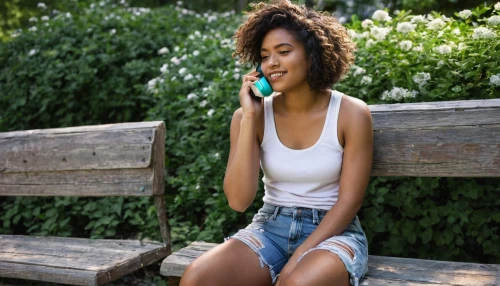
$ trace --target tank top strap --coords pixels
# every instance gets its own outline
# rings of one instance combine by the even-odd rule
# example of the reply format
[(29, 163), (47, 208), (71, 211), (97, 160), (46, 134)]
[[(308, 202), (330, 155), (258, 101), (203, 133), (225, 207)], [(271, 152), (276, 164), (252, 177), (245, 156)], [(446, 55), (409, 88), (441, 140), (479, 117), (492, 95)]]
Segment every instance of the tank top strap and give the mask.
[(263, 140), (261, 144), (261, 146), (265, 144), (266, 142), (270, 140), (273, 135), (273, 132), (270, 132), (275, 130), (274, 122), (273, 105), (273, 99), (274, 95), (272, 95), (268, 97), (264, 97), (264, 133)]
[(343, 147), (340, 145), (338, 137), (338, 120), (341, 103), (343, 95), (340, 91), (333, 90), (331, 96), (332, 96), (329, 108), (331, 108), (331, 115), (329, 119), (327, 133), (328, 131), (329, 136), (326, 136), (326, 143), (332, 147), (337, 148), (343, 151)]

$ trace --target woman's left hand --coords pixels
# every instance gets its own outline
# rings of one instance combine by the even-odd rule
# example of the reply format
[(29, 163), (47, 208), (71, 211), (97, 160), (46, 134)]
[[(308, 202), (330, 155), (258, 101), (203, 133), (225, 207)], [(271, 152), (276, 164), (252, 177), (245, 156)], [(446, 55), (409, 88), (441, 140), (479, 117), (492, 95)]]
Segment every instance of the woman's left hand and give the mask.
[(281, 271), (277, 281), (276, 286), (280, 286), (285, 279), (286, 281), (287, 276), (291, 273), (298, 263), (298, 259), (302, 256), (305, 251), (301, 251), (297, 249)]

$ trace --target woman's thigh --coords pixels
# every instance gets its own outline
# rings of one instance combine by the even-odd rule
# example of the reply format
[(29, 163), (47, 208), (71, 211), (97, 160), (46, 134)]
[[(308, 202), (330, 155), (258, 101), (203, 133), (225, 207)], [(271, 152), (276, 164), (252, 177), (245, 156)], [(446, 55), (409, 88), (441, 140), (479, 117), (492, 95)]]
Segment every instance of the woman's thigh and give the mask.
[(314, 250), (305, 255), (285, 279), (285, 281), (278, 281), (282, 278), (279, 276), (277, 285), (285, 285), (318, 286), (328, 285), (347, 286), (350, 284), (349, 279), (349, 275), (342, 260), (337, 255), (325, 250)]
[(188, 267), (181, 278), (180, 286), (190, 286), (201, 285), (208, 286), (215, 285), (220, 286), (231, 285), (268, 286), (272, 285), (271, 275), (267, 266), (262, 267), (258, 256), (254, 251), (241, 241), (235, 239), (231, 239), (213, 248), (193, 261)]

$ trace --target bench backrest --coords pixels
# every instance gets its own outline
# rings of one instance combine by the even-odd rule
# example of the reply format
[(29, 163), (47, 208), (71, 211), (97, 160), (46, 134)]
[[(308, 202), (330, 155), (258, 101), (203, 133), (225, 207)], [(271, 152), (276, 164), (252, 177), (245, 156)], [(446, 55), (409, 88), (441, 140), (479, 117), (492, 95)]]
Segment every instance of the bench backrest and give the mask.
[(500, 99), (490, 99), (488, 100), (477, 100), (401, 104), (373, 105), (369, 106), (372, 114), (374, 134), (374, 158), (372, 172), (372, 176), (473, 177), (500, 177)]
[(165, 127), (164, 122), (143, 122), (64, 128), (0, 133), (0, 195), (9, 196), (150, 196), (164, 193)]

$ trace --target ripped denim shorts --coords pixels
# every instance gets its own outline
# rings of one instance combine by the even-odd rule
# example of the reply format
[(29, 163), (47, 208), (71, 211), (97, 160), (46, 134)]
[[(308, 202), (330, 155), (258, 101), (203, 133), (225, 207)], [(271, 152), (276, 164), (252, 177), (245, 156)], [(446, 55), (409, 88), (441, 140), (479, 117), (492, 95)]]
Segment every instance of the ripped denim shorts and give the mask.
[[(268, 266), (271, 276), (274, 285), (282, 269), (294, 252), (316, 228), (326, 214), (326, 210), (297, 207), (283, 207), (264, 204), (254, 217), (252, 223), (225, 240), (233, 238), (241, 241), (252, 249), (259, 256), (261, 267)], [(368, 269), (368, 249), (367, 240), (357, 215), (343, 233), (327, 239), (314, 248), (306, 252), (299, 260), (310, 251), (320, 249), (329, 251), (337, 255), (344, 264), (350, 277), (350, 285), (358, 286)], [(353, 257), (343, 246), (349, 246), (355, 253)]]

